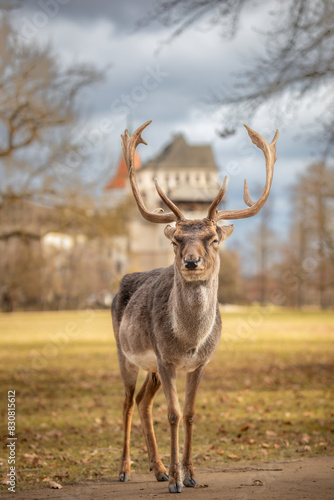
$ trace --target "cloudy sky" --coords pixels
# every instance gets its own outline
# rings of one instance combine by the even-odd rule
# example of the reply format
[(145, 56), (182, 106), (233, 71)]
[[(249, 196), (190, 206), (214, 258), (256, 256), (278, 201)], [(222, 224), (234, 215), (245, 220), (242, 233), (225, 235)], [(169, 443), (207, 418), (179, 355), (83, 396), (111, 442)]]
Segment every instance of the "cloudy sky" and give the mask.
[[(154, 121), (144, 134), (148, 147), (140, 146), (141, 158), (145, 160), (159, 152), (175, 133), (182, 132), (190, 143), (211, 143), (222, 178), (227, 172), (230, 178), (228, 208), (243, 208), (243, 180), (246, 176), (253, 199), (265, 180), (264, 160), (261, 152), (252, 145), (241, 122), (236, 135), (222, 140), (216, 133), (220, 126), (220, 113), (205, 102), (212, 93), (222, 88), (229, 88), (236, 80), (233, 74), (241, 69), (245, 61), (250, 61), (255, 50), (262, 51), (261, 40), (254, 30), (267, 27), (268, 15), (273, 2), (249, 1), (243, 11), (237, 38), (223, 41), (219, 27), (191, 28), (168, 44), (164, 43), (171, 33), (171, 28), (167, 28), (156, 22), (139, 29), (137, 22), (155, 9), (155, 0), (122, 1), (90, 0), (24, 0), (23, 5), (17, 0), (18, 8), (12, 12), (21, 37), (29, 41), (37, 41), (43, 44), (50, 43), (65, 65), (81, 62), (92, 63), (100, 68), (108, 68), (106, 81), (85, 93), (82, 100), (83, 113), (86, 118), (85, 133), (101, 127), (108, 120), (109, 130), (104, 133), (106, 158), (104, 163), (95, 162), (96, 175), (105, 175), (107, 182), (121, 152), (120, 136), (128, 122), (133, 129), (149, 119)], [(298, 173), (314, 160), (312, 147), (300, 138), (300, 128), (305, 110), (296, 115), (288, 110), (283, 116), (270, 116), (270, 111), (258, 116), (250, 125), (264, 135), (270, 142), (277, 127), (281, 130), (277, 148), (278, 160), (276, 164), (271, 200), (274, 208), (274, 224), (284, 232), (288, 224), (289, 210), (286, 205), (286, 190)], [(234, 223), (241, 236), (257, 224), (245, 220)]]

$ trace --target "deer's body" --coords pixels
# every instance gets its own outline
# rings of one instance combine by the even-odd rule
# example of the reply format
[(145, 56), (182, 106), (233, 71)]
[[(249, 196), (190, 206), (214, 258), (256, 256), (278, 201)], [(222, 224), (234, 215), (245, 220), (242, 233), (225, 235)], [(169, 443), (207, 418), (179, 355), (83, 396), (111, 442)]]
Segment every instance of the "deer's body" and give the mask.
[(157, 372), (157, 360), (171, 364), (178, 370), (193, 371), (199, 366), (208, 363), (219, 343), (221, 330), (221, 320), (217, 302), (217, 290), (218, 280), (216, 275), (208, 282), (185, 282), (171, 265), (169, 268), (159, 269), (144, 273), (136, 273), (125, 276), (122, 280), (119, 291), (114, 300), (112, 311), (113, 311), (115, 334), (117, 345), (129, 362), (146, 371)]
[[(119, 290), (112, 304), (112, 317), (120, 369), (125, 389), (125, 396), (123, 412), (124, 437), (119, 479), (127, 482), (130, 472), (130, 433), (136, 384), (139, 368), (148, 372), (145, 382), (136, 397), (137, 404), (148, 452), (150, 465), (158, 481), (169, 481), (169, 492), (176, 493), (182, 492), (182, 484), (193, 488), (196, 484), (192, 462), (192, 446), (193, 422), (198, 386), (205, 367), (216, 351), (221, 335), (221, 319), (217, 300), (219, 261), (218, 247), (220, 242), (232, 234), (234, 226), (218, 226), (217, 221), (222, 218), (226, 219), (250, 217), (259, 211), (268, 197), (275, 159), (275, 145), (278, 133), (270, 145), (257, 133), (248, 129), (251, 139), (265, 152), (267, 171), (266, 186), (260, 199), (256, 203), (250, 199), (246, 183), (244, 198), (250, 208), (237, 211), (226, 211), (218, 212), (217, 208), (226, 190), (227, 179), (210, 207), (206, 218), (199, 220), (187, 220), (156, 182), (157, 192), (173, 213), (161, 214), (159, 209), (148, 213), (139, 192), (134, 171), (134, 154), (136, 146), (143, 141), (140, 134), (149, 122), (139, 128), (130, 139), (127, 130), (123, 138), (123, 148), (134, 196), (141, 214), (150, 222), (176, 222), (175, 227), (167, 226), (164, 233), (174, 246), (175, 260), (173, 266), (142, 273), (128, 274), (122, 279)], [(154, 398), (161, 385), (165, 393), (171, 437), (171, 450), (169, 476), (160, 459), (153, 427), (152, 408)], [(185, 440), (181, 465), (179, 459), (178, 429), (181, 415), (176, 386), (176, 374), (180, 370), (186, 372), (186, 387), (183, 414)]]

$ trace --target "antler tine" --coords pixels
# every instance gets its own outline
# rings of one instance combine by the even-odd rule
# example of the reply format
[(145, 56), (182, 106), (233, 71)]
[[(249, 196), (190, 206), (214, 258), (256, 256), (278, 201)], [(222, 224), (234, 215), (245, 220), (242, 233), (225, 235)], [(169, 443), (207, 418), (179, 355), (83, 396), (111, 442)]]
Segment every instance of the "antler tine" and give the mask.
[(154, 180), (156, 189), (160, 197), (172, 212), (176, 215), (177, 215), (178, 219), (181, 220), (185, 218), (181, 211), (179, 209), (165, 193), (159, 184), (158, 180), (156, 177)]
[(121, 135), (122, 141), (122, 146), (125, 160), (129, 173), (130, 173), (131, 168), (134, 168), (135, 154), (135, 150), (137, 146), (141, 143), (147, 145), (146, 141), (142, 140), (141, 134), (146, 127), (153, 121), (151, 120), (146, 122), (142, 125), (135, 131), (131, 137), (130, 137), (127, 129), (125, 130), (124, 135)]
[(226, 192), (228, 183), (228, 177), (227, 174), (224, 178), (224, 179), (223, 183), (218, 194), (211, 204), (209, 208), (207, 218), (210, 219), (215, 220), (215, 219), (217, 212), (218, 214), (217, 209)]
[(249, 208), (237, 210), (223, 210), (216, 213), (213, 218), (217, 221), (223, 219), (228, 220), (235, 219), (233, 220), (251, 217), (257, 214), (264, 205), (269, 195), (273, 177), (274, 165), (277, 159), (276, 152), (276, 142), (280, 133), (277, 129), (271, 144), (268, 144), (261, 134), (253, 130), (246, 125), (244, 125), (253, 143), (264, 152), (266, 167), (266, 182), (261, 197), (255, 203), (250, 197), (246, 179), (244, 182), (244, 196), (243, 198), (246, 204)]
[(129, 135), (128, 130), (125, 130), (124, 135), (121, 135), (122, 139), (122, 146), (125, 160), (129, 174), (129, 178), (133, 194), (140, 212), (143, 217), (150, 222), (157, 223), (168, 223), (177, 221), (184, 218), (181, 212), (165, 194), (159, 186), (160, 192), (157, 188), (159, 194), (162, 198), (173, 213), (169, 212), (162, 215), (163, 209), (159, 208), (151, 212), (146, 208), (138, 187), (135, 174), (134, 161), (135, 163), (135, 149), (140, 144), (148, 145), (141, 137), (142, 132), (151, 122), (151, 120), (142, 125), (135, 131), (131, 137)]
[(246, 205), (250, 207), (254, 205), (255, 203), (251, 198), (249, 192), (248, 184), (246, 179), (244, 179), (244, 192), (243, 199)]

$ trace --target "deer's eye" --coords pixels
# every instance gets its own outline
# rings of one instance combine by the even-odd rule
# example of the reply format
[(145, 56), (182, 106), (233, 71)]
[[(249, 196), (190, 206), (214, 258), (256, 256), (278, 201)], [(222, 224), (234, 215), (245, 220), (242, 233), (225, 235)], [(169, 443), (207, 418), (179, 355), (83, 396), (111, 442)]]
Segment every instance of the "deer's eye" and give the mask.
[(216, 239), (212, 241), (212, 244), (217, 244), (220, 242), (218, 241), (220, 240)]
[(171, 242), (174, 247), (178, 247), (178, 244), (174, 241)]

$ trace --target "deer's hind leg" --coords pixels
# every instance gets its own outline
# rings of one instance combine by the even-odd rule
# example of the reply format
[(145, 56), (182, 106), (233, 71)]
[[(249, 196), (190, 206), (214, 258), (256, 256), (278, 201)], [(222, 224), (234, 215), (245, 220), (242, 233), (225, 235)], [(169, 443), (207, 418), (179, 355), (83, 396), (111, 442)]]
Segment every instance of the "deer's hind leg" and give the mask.
[(158, 481), (168, 481), (168, 477), (167, 472), (160, 458), (158, 450), (153, 426), (152, 413), (152, 408), (154, 399), (161, 386), (161, 384), (158, 373), (148, 373), (143, 385), (136, 397), (136, 401), (141, 421), (142, 428), (146, 443), (150, 465), (150, 470), (153, 470), (155, 476)]
[(119, 480), (123, 482), (128, 481), (129, 479), (131, 467), (130, 452), (130, 438), (132, 417), (134, 408), (134, 395), (139, 368), (138, 367), (130, 363), (120, 351), (118, 353), (120, 370), (125, 389), (125, 397), (123, 407), (123, 427), (124, 431), (123, 440), (123, 448), (119, 473)]

